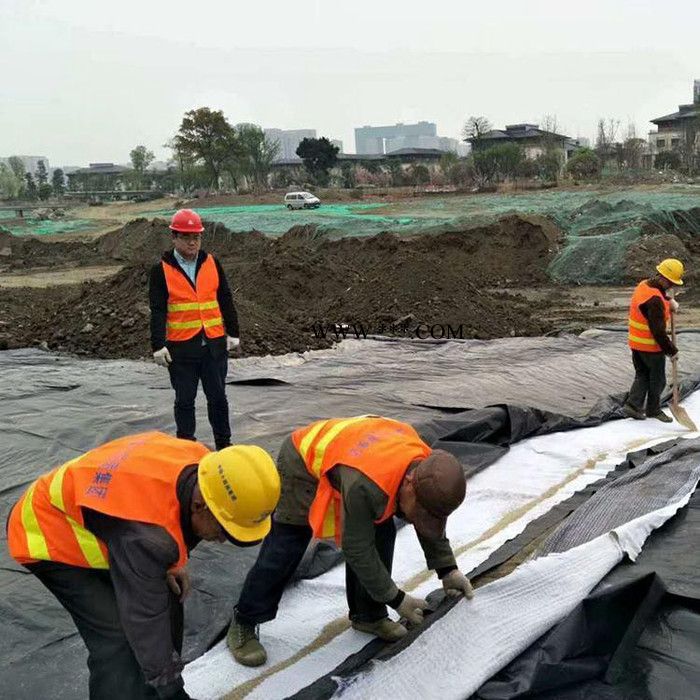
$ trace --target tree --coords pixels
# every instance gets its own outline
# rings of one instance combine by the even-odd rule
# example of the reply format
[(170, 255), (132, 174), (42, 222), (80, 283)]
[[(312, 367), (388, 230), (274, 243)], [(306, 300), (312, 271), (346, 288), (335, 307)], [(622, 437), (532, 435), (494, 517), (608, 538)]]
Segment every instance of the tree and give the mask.
[(52, 182), (53, 194), (57, 197), (62, 197), (65, 191), (65, 179), (64, 170), (58, 168), (53, 171), (52, 178)]
[(598, 122), (596, 144), (596, 150), (599, 156), (603, 158), (610, 154), (613, 145), (616, 141), (617, 135), (620, 125), (620, 121), (612, 118), (605, 119), (601, 117)]
[(466, 140), (473, 139), (477, 140), (481, 138), (487, 133), (492, 130), (492, 125), (486, 117), (482, 116), (470, 116), (463, 127), (463, 135)]
[(426, 165), (418, 163), (411, 166), (408, 174), (409, 180), (412, 185), (420, 185), (430, 183), (430, 171)]
[(53, 192), (53, 188), (49, 183), (44, 183), (38, 186), (38, 195), (39, 199), (43, 201), (48, 200), (51, 196)]
[(237, 152), (241, 171), (257, 191), (267, 188), (269, 175), (272, 169), (272, 165), (280, 150), (280, 142), (266, 139), (264, 132), (257, 124), (241, 124), (236, 127), (237, 141)]
[(666, 170), (668, 169), (673, 170), (678, 170), (682, 164), (681, 156), (676, 151), (664, 151), (656, 155), (654, 163), (655, 168)]
[(26, 194), (28, 199), (32, 201), (38, 199), (38, 190), (34, 178), (30, 172), (26, 172), (24, 176), (26, 184)]
[(48, 183), (48, 173), (45, 164), (43, 160), (39, 160), (37, 164), (36, 173), (36, 180), (39, 187)]
[(24, 181), (25, 175), (26, 170), (22, 158), (15, 156), (11, 156), (8, 160), (9, 166), (14, 174), (18, 180)]
[(17, 177), (10, 166), (4, 163), (0, 163), (0, 197), (7, 199), (18, 199), (24, 188), (24, 180)]
[(567, 164), (567, 170), (572, 176), (583, 179), (590, 178), (595, 178), (599, 176), (601, 169), (601, 161), (598, 155), (592, 150), (588, 148), (581, 148), (571, 157)]
[(302, 159), (305, 169), (318, 185), (325, 185), (328, 181), (328, 174), (331, 168), (333, 168), (337, 161), (338, 147), (334, 146), (325, 136), (318, 139), (314, 138), (304, 138), (296, 149), (296, 154)]
[(183, 157), (194, 163), (201, 160), (209, 177), (209, 184), (218, 188), (220, 178), (236, 147), (236, 135), (233, 128), (226, 119), (222, 111), (213, 111), (205, 107), (186, 112), (178, 132), (173, 139), (173, 143), (177, 152)]
[(356, 176), (354, 164), (349, 162), (343, 162), (341, 166), (341, 170), (342, 186), (347, 189), (355, 188), (356, 183)]
[(130, 153), (130, 157), (132, 168), (134, 172), (138, 189), (143, 186), (144, 174), (155, 158), (155, 154), (142, 145), (137, 145)]
[(540, 153), (535, 160), (535, 164), (538, 177), (542, 180), (551, 182), (557, 180), (562, 170), (563, 155), (560, 149), (554, 148), (549, 148)]
[(522, 149), (516, 144), (500, 144), (488, 148), (476, 150), (473, 154), (474, 165), (476, 173), (482, 184), (492, 181), (496, 181), (513, 177), (517, 174), (525, 157)]

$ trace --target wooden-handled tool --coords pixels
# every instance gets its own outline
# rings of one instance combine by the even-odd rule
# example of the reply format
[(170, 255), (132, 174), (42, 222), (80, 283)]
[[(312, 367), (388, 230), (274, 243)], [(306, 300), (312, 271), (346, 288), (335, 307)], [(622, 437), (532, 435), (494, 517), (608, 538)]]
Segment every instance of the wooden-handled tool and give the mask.
[[(672, 365), (672, 389), (671, 412), (676, 421), (691, 431), (698, 431), (697, 426), (688, 414), (685, 408), (680, 406), (679, 399), (678, 372), (678, 356), (676, 355), (671, 359)], [(675, 313), (671, 312), (671, 336), (673, 344), (677, 347), (676, 342)]]

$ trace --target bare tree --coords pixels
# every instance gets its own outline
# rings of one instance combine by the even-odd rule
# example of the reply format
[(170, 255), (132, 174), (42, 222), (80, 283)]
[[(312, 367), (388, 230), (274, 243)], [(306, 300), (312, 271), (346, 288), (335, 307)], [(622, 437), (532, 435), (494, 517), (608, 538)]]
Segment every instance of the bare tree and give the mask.
[(482, 138), (485, 134), (492, 130), (492, 126), (489, 120), (483, 116), (470, 116), (466, 122), (463, 129), (463, 135), (465, 140)]

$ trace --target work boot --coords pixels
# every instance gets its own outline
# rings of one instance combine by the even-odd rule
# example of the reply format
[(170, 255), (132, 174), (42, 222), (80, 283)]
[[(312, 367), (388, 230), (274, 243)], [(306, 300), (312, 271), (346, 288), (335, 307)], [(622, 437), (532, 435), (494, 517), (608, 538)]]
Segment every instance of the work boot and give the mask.
[(627, 416), (636, 420), (644, 420), (646, 417), (644, 413), (638, 410), (629, 404), (625, 403), (622, 408), (623, 413)]
[(407, 629), (399, 623), (394, 621), (387, 617), (371, 622), (352, 621), (352, 627), (356, 630), (374, 635), (383, 640), (389, 642), (394, 642), (404, 637), (407, 633)]
[(267, 659), (267, 654), (263, 646), (259, 640), (259, 632), (257, 626), (242, 623), (234, 617), (227, 634), (227, 644), (233, 656), (240, 664), (251, 667), (263, 665)]
[(664, 423), (672, 423), (674, 419), (666, 414), (661, 410), (659, 410), (658, 413), (647, 416), (650, 418), (655, 418), (660, 421)]

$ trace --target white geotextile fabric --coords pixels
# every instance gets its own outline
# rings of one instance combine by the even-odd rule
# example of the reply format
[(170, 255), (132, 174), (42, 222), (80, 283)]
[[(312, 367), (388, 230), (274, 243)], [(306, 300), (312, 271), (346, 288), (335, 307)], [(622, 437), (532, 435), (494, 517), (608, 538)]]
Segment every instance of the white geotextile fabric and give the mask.
[(381, 700), (411, 700), (418, 698), (449, 700), (462, 700), (473, 693), (485, 682), (578, 605), (596, 585), (626, 554), (635, 560), (650, 532), (659, 527), (687, 503), (695, 486), (682, 499), (671, 505), (643, 516), (589, 542), (560, 554), (554, 554), (522, 564), (511, 575), (480, 588), (473, 601), (462, 600), (446, 615), (434, 624), (406, 649), (387, 661), (374, 663), (371, 668), (337, 691), (334, 697)]
[[(664, 424), (655, 420), (635, 421), (628, 419), (590, 428), (536, 437), (514, 445), (506, 455), (470, 480), (466, 502), (448, 519), (448, 535), (455, 550), (479, 540), (457, 558), (461, 569), (468, 571), (483, 561), (500, 546), (523, 530), (526, 525), (578, 490), (599, 479), (621, 462), (629, 451), (680, 436), (693, 436), (676, 424)], [(255, 679), (311, 644), (328, 624), (347, 617), (343, 567), (339, 566), (316, 579), (300, 582), (285, 592), (277, 618), (261, 627), (261, 640), (268, 652), (268, 664), (259, 668), (246, 668), (233, 661), (224, 641), (187, 666), (184, 673), (186, 689), (192, 696), (205, 700), (218, 698), (245, 682)], [(249, 697), (283, 698), (297, 691), (328, 672), (367, 643), (368, 636), (348, 629), (320, 648), (312, 650), (288, 668), (274, 673), (253, 691)], [(392, 575), (400, 586), (426, 569), (423, 555), (412, 527), (398, 531)], [(690, 415), (700, 416), (700, 391), (683, 402)], [(440, 585), (433, 576), (413, 590), (419, 594), (426, 594)]]

